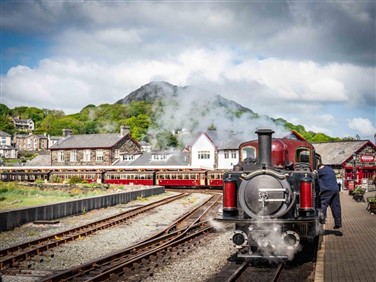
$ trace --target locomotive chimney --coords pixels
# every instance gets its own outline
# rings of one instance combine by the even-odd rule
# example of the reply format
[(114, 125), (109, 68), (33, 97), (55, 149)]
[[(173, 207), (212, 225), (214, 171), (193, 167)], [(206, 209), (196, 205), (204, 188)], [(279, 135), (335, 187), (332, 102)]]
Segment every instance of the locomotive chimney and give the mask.
[(264, 168), (268, 168), (272, 167), (272, 159), (271, 155), (272, 147), (272, 135), (274, 131), (270, 129), (259, 129), (259, 130), (255, 132), (258, 134), (259, 152), (258, 156), (259, 156), (258, 162), (260, 166)]

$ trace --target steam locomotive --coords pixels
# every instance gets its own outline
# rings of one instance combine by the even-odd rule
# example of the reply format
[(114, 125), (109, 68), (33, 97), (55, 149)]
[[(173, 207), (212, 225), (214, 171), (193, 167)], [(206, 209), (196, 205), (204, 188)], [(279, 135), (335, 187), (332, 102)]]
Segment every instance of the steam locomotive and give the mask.
[(229, 223), (235, 223), (235, 230), (232, 237), (232, 241), (238, 249), (237, 258), (259, 258), (280, 260), (293, 258), (294, 254), (301, 250), (302, 245), (306, 242), (313, 243), (318, 237), (320, 228), (319, 217), (319, 200), (316, 181), (315, 167), (321, 156), (316, 154), (312, 145), (297, 134), (292, 137), (278, 138), (272, 138), (273, 131), (269, 129), (261, 129), (255, 132), (258, 134), (258, 140), (249, 141), (241, 144), (239, 148), (240, 160), (238, 164), (234, 166), (233, 171), (224, 173), (223, 198), (223, 214), (218, 220)]

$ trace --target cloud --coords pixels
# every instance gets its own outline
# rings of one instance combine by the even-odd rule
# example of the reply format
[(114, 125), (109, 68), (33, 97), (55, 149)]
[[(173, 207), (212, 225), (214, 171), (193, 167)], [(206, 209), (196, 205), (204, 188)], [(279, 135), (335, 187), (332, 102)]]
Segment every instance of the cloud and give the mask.
[[(17, 1), (2, 1), (2, 26), (5, 31), (29, 33), (34, 35), (59, 37), (66, 30), (77, 30), (77, 34), (94, 35), (98, 33), (118, 30), (117, 34), (124, 32), (126, 37), (142, 39), (138, 52), (148, 53), (154, 50), (154, 54), (179, 54), (188, 45), (196, 47), (229, 45), (236, 46), (246, 57), (276, 57), (292, 60), (314, 61), (322, 64), (334, 62), (373, 66), (375, 65), (374, 44), (375, 5), (371, 2), (325, 2), (315, 3), (303, 1), (241, 2), (230, 3), (212, 2), (199, 3), (195, 2), (165, 2), (91, 1), (76, 2), (68, 1)], [(85, 40), (69, 42), (84, 52), (90, 51), (91, 45), (85, 46)], [(139, 30), (143, 32), (140, 38)], [(56, 44), (62, 42), (57, 39)]]
[(354, 118), (347, 121), (347, 123), (348, 127), (358, 132), (359, 132), (362, 137), (367, 137), (372, 138), (376, 131), (375, 125), (368, 119), (364, 118)]
[[(332, 134), (329, 128), (335, 124), (333, 113), (326, 112), (327, 106), (332, 104), (371, 105), (376, 102), (371, 98), (374, 87), (373, 72), (371, 68), (337, 64), (322, 65), (309, 61), (296, 62), (272, 58), (259, 60), (251, 59), (240, 61), (238, 51), (226, 48), (208, 49), (186, 49), (182, 53), (163, 59), (139, 59), (126, 58), (122, 61), (115, 63), (87, 58), (74, 59), (62, 58), (43, 59), (35, 68), (20, 65), (9, 70), (6, 76), (2, 77), (3, 91), (3, 102), (11, 107), (29, 105), (46, 108), (62, 109), (68, 113), (77, 112), (88, 104), (113, 103), (148, 82), (164, 80), (179, 86), (191, 85), (214, 92), (239, 103), (259, 113), (271, 116), (275, 118), (282, 117), (289, 121), (307, 125), (307, 129)], [(114, 38), (110, 31), (109, 37)]]
[[(11, 107), (22, 105), (62, 109), (68, 113), (76, 112), (88, 104), (112, 103), (152, 80), (163, 80), (179, 86), (191, 85), (217, 93), (259, 113), (305, 125), (307, 129), (315, 129), (336, 135), (347, 119), (359, 116), (371, 120), (376, 106), (375, 65), (375, 5), (371, 2), (323, 2), (313, 3), (308, 1), (204, 2), (92, 1), (1, 1), (4, 63), (1, 80), (1, 101)], [(18, 61), (12, 65), (8, 63), (12, 60)]]

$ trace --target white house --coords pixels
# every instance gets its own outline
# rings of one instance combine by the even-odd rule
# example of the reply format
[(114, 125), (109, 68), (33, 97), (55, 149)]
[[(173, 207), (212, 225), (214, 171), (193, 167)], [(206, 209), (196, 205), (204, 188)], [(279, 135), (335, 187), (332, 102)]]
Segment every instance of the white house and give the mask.
[(190, 147), (189, 145), (190, 158), (190, 162), (192, 167), (199, 168), (204, 168), (211, 169), (216, 168), (217, 164), (217, 148), (213, 141), (210, 138), (207, 133), (203, 132), (205, 133), (200, 133), (196, 139)]
[(5, 132), (0, 130), (0, 145), (5, 146), (3, 145), (10, 146), (11, 146), (11, 135)]
[(234, 165), (238, 164), (239, 158), (239, 154), (238, 149), (240, 144), (246, 140), (239, 140), (235, 134), (229, 133), (223, 133), (220, 138), (215, 130), (209, 130), (206, 132), (201, 132), (191, 145), (188, 148), (190, 155), (190, 162), (192, 167), (198, 167), (214, 169), (232, 169)]
[(17, 130), (24, 131), (32, 132), (34, 129), (34, 124), (33, 120), (29, 119), (22, 119), (19, 117), (15, 117), (17, 118), (13, 118), (12, 120)]
[(0, 145), (0, 157), (3, 158), (17, 158), (18, 150), (15, 148), (11, 146), (7, 145)]

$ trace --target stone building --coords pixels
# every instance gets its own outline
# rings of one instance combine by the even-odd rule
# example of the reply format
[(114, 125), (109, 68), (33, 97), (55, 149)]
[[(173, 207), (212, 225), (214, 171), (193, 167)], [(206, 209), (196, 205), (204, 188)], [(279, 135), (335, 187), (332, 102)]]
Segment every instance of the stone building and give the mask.
[(121, 127), (120, 133), (110, 134), (95, 134), (75, 135), (70, 132), (65, 131), (63, 134), (64, 136), (59, 142), (50, 148), (51, 154), (51, 166), (84, 166), (103, 165), (107, 166), (116, 164), (124, 154), (137, 154), (141, 153), (141, 145), (136, 140), (131, 137), (127, 128)]
[(23, 119), (19, 117), (15, 117), (17, 118), (13, 118), (12, 120), (17, 130), (20, 131), (32, 132), (34, 129), (34, 123), (32, 119)]
[(14, 135), (13, 142), (16, 148), (21, 151), (34, 151), (47, 150), (48, 148), (48, 142), (49, 142), (48, 138), (46, 134), (42, 135), (38, 135), (30, 133), (28, 134), (18, 134)]

